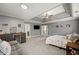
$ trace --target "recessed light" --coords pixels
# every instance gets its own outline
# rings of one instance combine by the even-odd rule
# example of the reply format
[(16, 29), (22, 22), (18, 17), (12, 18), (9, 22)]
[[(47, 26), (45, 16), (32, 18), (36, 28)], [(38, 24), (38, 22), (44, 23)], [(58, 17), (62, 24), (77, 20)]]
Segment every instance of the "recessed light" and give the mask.
[(21, 8), (26, 9), (28, 8), (28, 6), (24, 4), (21, 4)]

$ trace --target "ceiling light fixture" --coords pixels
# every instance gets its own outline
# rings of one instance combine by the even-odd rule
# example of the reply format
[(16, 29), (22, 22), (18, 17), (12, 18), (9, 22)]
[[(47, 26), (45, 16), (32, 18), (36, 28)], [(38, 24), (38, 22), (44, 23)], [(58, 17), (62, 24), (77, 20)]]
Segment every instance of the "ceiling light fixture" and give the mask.
[(28, 8), (28, 6), (24, 4), (21, 4), (21, 8), (26, 9)]
[(45, 14), (44, 12), (41, 16), (41, 17), (45, 18), (49, 18), (47, 17), (49, 16), (47, 12)]

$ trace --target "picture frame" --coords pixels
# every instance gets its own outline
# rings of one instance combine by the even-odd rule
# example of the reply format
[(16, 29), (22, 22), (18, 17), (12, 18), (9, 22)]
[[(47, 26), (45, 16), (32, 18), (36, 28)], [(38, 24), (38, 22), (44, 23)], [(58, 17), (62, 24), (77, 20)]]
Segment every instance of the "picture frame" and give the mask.
[(66, 27), (70, 27), (70, 24), (67, 24)]
[(8, 26), (8, 24), (2, 24), (2, 26)]
[(60, 25), (56, 25), (56, 28), (60, 27), (58, 26)]
[(60, 24), (60, 27), (62, 27), (64, 26)]

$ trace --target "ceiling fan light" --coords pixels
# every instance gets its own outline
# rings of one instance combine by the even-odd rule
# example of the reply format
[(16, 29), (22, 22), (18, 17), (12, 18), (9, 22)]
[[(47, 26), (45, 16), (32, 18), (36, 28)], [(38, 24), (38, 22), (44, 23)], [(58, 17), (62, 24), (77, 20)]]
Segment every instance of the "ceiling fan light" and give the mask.
[(21, 8), (26, 9), (28, 8), (28, 6), (24, 4), (21, 4)]

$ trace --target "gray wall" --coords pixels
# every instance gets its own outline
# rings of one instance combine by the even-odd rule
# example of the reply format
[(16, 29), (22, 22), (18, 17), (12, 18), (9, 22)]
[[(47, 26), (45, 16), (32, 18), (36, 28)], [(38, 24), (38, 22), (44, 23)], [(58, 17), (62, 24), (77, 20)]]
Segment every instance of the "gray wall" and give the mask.
[[(78, 29), (79, 25), (79, 20), (77, 18), (76, 20), (72, 20), (66, 21), (57, 22), (49, 24), (48, 25), (48, 35), (64, 35), (76, 32), (77, 33), (79, 33), (79, 27)], [(66, 27), (67, 24), (70, 24), (70, 27)], [(60, 27), (56, 27), (56, 25), (60, 25), (58, 26)], [(63, 27), (60, 26), (61, 24)]]
[[(2, 30), (7, 33), (10, 33), (10, 28), (13, 27), (17, 27), (17, 32), (24, 32), (25, 30), (24, 26), (25, 22), (22, 20), (10, 17), (4, 16), (0, 16), (0, 30)], [(33, 26), (36, 25), (41, 25), (37, 23), (31, 23), (27, 22), (27, 24), (31, 24), (31, 36), (36, 36), (40, 35), (41, 31), (41, 29), (39, 30), (34, 30)], [(8, 26), (2, 26), (2, 24), (8, 24)], [(18, 27), (18, 24), (21, 24), (21, 28)]]
[[(16, 19), (17, 18), (13, 18), (5, 16), (0, 16), (0, 30), (2, 30), (7, 33), (10, 33), (10, 28), (13, 27), (17, 27), (17, 32), (24, 32), (24, 21)], [(8, 24), (8, 26), (2, 26), (2, 24)], [(21, 27), (19, 29), (18, 24), (21, 24)]]
[(41, 26), (39, 30), (34, 30), (34, 25), (39, 25), (41, 24), (37, 24), (33, 23), (32, 25), (31, 23), (31, 36), (40, 36), (41, 34)]
[(31, 36), (40, 36), (41, 34), (41, 26), (39, 30), (34, 30), (34, 25), (39, 25), (40, 26), (42, 24), (36, 23), (25, 22), (25, 24), (30, 24), (31, 26)]

